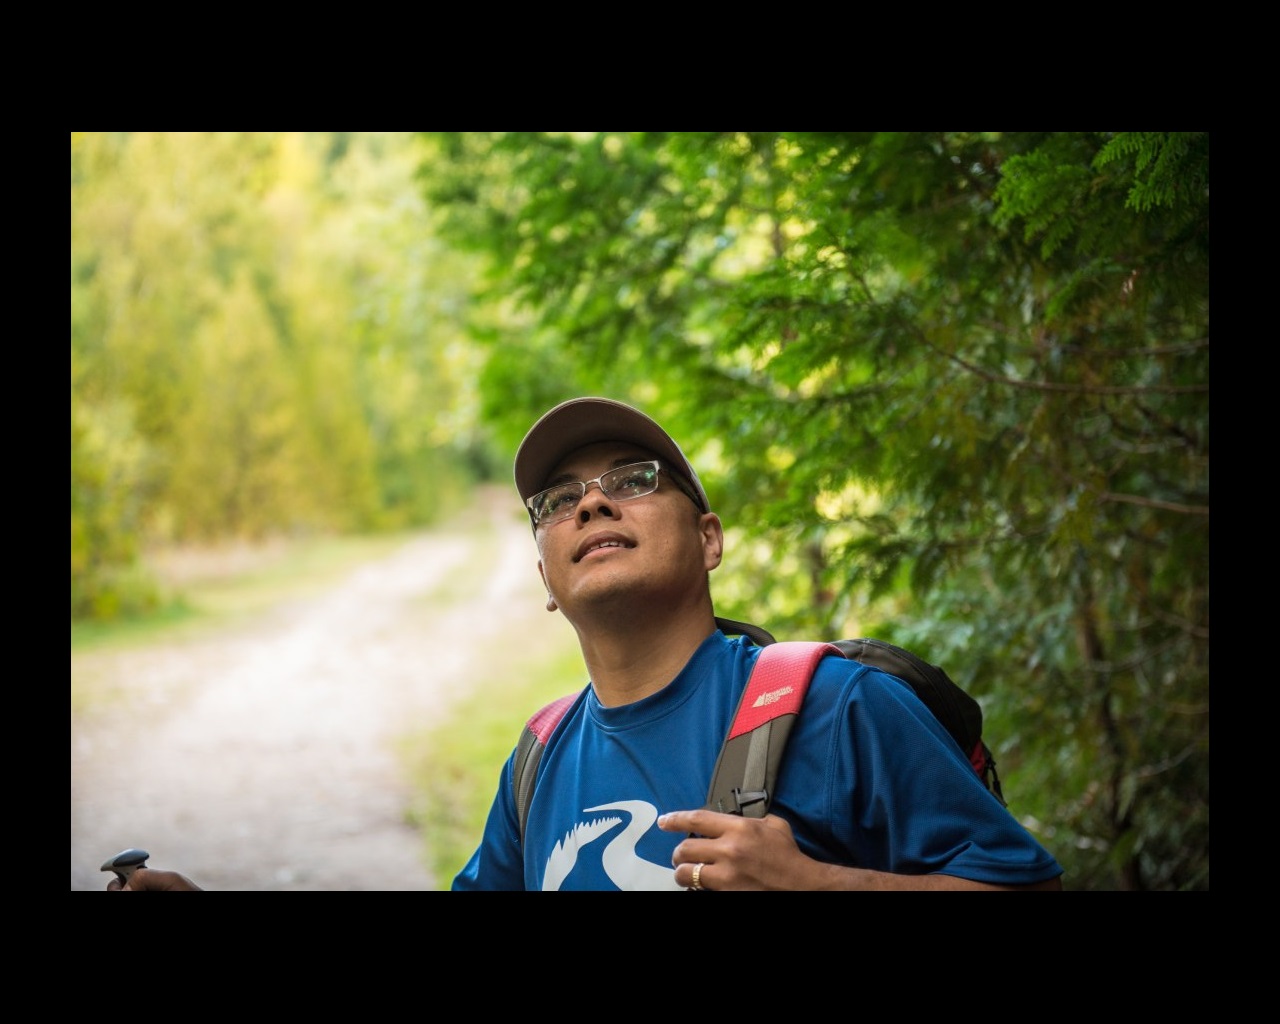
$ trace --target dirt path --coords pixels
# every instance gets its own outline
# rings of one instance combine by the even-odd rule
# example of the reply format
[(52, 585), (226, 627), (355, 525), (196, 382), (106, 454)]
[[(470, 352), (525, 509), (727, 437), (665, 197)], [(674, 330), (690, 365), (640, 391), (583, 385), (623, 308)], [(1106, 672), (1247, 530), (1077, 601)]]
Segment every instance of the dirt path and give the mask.
[[(568, 625), (546, 613), (527, 522), (512, 516), (510, 494), (503, 490), (489, 506), (490, 530), (477, 530), (474, 523), (421, 536), (384, 560), (362, 566), (329, 591), (273, 612), (253, 629), (215, 639), (73, 658), (72, 675), (83, 672), (123, 693), (108, 711), (71, 721), (71, 890), (103, 890), (108, 877), (98, 869), (104, 859), (130, 846), (148, 849), (153, 866), (179, 869), (212, 890), (433, 890), (441, 887), (424, 864), (424, 838), (404, 821), (410, 796), (392, 746), (398, 736), (424, 728), (467, 686), (469, 657), (498, 658), (522, 641), (537, 647), (565, 643)], [(445, 586), (467, 596), (444, 604), (426, 597)]]

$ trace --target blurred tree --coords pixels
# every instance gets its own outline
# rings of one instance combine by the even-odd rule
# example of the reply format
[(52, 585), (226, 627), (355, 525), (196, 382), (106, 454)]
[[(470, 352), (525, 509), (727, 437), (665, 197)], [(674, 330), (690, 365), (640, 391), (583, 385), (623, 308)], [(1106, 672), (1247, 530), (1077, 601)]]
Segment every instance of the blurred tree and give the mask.
[(533, 416), (572, 394), (601, 393), (641, 403), (685, 438), (734, 541), (715, 584), (720, 613), (766, 622), (779, 636), (877, 634), (926, 652), (982, 698), (1013, 810), (1062, 858), (1072, 888), (1208, 889), (1209, 225), (1208, 133), (947, 133), (424, 133), (436, 151), (424, 165), (424, 184), (442, 237), (485, 255), (489, 274), (476, 307), (488, 346), (483, 409), (509, 452)]
[(413, 133), (72, 133), (71, 142), (72, 617), (117, 615), (140, 603), (111, 592), (138, 575), (136, 561), (147, 545), (295, 532), (396, 529), (429, 523), (463, 499), (473, 471), (470, 447), (476, 383), (471, 348), (460, 344), (469, 260), (431, 240), (417, 174), (420, 141)]

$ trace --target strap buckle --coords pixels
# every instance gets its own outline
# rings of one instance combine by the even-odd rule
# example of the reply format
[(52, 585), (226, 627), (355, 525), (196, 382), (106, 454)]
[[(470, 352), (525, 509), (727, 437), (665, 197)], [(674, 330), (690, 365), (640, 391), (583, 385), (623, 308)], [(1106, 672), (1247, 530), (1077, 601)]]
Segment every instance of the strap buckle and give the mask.
[(746, 815), (746, 808), (763, 803), (767, 804), (769, 797), (768, 790), (745, 790), (735, 787), (731, 791), (738, 809), (728, 812), (742, 815)]

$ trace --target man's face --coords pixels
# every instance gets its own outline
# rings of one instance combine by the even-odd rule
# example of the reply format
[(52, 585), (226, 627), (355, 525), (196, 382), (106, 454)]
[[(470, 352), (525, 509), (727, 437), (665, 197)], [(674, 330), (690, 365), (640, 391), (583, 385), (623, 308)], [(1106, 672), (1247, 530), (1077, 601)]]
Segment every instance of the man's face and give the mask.
[[(706, 574), (720, 563), (724, 537), (717, 515), (702, 514), (665, 471), (660, 476), (656, 492), (620, 502), (605, 496), (596, 483), (590, 486), (571, 517), (536, 529), (535, 535), (540, 557), (539, 568), (551, 599), (572, 620), (592, 605), (623, 606), (633, 600), (686, 600), (694, 588), (706, 589)], [(628, 443), (605, 442), (578, 449), (559, 462), (543, 486), (578, 480), (589, 481), (614, 468), (655, 458), (652, 452)]]

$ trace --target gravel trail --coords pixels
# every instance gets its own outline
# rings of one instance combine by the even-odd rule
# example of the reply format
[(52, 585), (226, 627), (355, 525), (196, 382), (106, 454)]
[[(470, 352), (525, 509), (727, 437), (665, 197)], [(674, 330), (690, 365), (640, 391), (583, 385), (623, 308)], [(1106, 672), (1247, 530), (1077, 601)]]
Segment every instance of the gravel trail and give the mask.
[[(179, 869), (210, 890), (435, 890), (448, 885), (425, 866), (425, 837), (405, 820), (411, 795), (395, 754), (394, 742), (448, 712), (453, 696), (465, 692), (472, 662), (564, 644), (573, 634), (561, 617), (548, 615), (527, 520), (513, 515), (511, 494), (504, 489), (489, 493), (476, 514), (412, 540), (389, 557), (359, 567), (331, 589), (269, 612), (252, 628), (211, 639), (73, 656), (71, 674), (120, 693), (105, 709), (71, 719), (71, 890), (103, 891), (109, 876), (99, 870), (104, 859), (130, 846), (148, 849), (152, 866)], [(463, 595), (442, 603), (439, 593)]]

